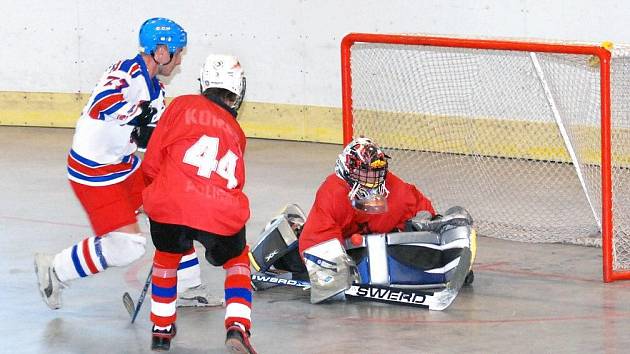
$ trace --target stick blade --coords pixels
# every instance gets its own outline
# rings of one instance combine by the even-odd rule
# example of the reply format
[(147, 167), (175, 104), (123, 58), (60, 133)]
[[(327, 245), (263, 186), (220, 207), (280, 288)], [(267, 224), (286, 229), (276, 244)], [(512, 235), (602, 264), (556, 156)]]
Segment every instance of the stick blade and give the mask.
[(130, 316), (133, 317), (135, 310), (135, 305), (133, 300), (128, 292), (125, 292), (122, 297), (123, 304), (125, 307)]

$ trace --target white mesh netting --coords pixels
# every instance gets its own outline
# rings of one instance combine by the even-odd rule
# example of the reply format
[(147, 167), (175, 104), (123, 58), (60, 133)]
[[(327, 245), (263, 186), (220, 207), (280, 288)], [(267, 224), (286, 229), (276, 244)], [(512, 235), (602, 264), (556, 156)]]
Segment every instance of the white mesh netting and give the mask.
[[(351, 48), (351, 92), (354, 136), (372, 137), (392, 158), (390, 165), (393, 172), (416, 185), (432, 200), (439, 212), (453, 205), (463, 206), (470, 211), (480, 234), (513, 240), (536, 242), (564, 242), (601, 246), (600, 227), (601, 215), (600, 76), (599, 65), (589, 56), (511, 51), (364, 43), (355, 43)], [(624, 50), (615, 50), (612, 68), (612, 108), (614, 264), (615, 269), (630, 269), (630, 60)], [(581, 183), (566, 144), (574, 150), (583, 179)], [(557, 118), (566, 130), (568, 141), (562, 138)]]

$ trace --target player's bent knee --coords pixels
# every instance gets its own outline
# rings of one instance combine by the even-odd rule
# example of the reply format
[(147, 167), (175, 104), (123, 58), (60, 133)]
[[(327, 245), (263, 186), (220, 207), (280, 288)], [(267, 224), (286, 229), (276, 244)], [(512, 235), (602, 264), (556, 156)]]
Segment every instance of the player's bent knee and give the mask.
[(226, 237), (219, 236), (221, 241), (217, 242), (212, 245), (203, 244), (206, 246), (205, 259), (211, 264), (215, 266), (222, 266), (232, 259), (242, 255), (247, 259), (247, 263), (249, 263), (249, 259), (247, 255), (249, 248), (247, 247), (245, 235), (245, 228), (243, 227), (240, 231), (232, 236)]
[(205, 255), (206, 260), (211, 264), (215, 266), (221, 266), (225, 264), (229, 259), (234, 258), (229, 256), (228, 254), (219, 252), (215, 249), (216, 250), (206, 250)]
[(247, 251), (250, 249), (246, 248), (244, 244), (241, 248), (239, 244), (239, 247), (214, 248), (210, 249), (206, 249), (205, 256), (206, 260), (211, 264), (215, 266), (223, 266), (227, 262), (231, 260), (244, 254), (244, 256), (249, 264), (249, 258), (247, 257)]
[(102, 249), (103, 247), (102, 253), (108, 266), (125, 266), (142, 257), (145, 252), (146, 238), (140, 234), (136, 234), (119, 232), (111, 232), (102, 237), (101, 243)]

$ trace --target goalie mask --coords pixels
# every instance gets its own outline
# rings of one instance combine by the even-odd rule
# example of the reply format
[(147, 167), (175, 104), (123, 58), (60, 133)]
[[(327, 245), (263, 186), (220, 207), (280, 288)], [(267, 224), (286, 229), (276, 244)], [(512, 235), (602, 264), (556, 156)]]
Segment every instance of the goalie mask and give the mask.
[(229, 55), (218, 55), (212, 54), (207, 57), (201, 70), (200, 75), (201, 93), (210, 88), (218, 88), (226, 90), (236, 95), (236, 101), (231, 107), (237, 111), (241, 104), (245, 94), (246, 84), (246, 79), (240, 63), (236, 57)]
[(335, 168), (336, 175), (346, 181), (349, 185), (351, 189), (348, 196), (353, 207), (369, 214), (377, 214), (387, 212), (387, 199), (388, 191), (385, 186), (385, 180), (388, 169), (387, 155), (374, 143), (368, 138), (361, 137), (355, 139), (349, 143), (338, 157)]

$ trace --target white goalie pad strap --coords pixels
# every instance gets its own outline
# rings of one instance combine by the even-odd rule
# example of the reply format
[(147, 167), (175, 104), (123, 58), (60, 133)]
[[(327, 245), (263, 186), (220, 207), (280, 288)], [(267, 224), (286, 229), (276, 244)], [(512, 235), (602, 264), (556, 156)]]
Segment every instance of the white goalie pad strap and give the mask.
[(458, 257), (444, 266), (443, 267), (426, 270), (427, 274), (428, 273), (444, 274), (454, 269), (458, 266), (460, 262), (460, 258)]
[(350, 288), (352, 281), (352, 269), (353, 263), (347, 255), (340, 242), (336, 238), (331, 240), (318, 244), (307, 249), (303, 252), (303, 255), (308, 272), (311, 284), (311, 303), (318, 303), (330, 298)]
[(370, 280), (370, 284), (379, 285), (389, 285), (389, 271), (387, 259), (387, 251), (386, 234), (371, 234), (366, 236), (366, 238), (368, 249)]

